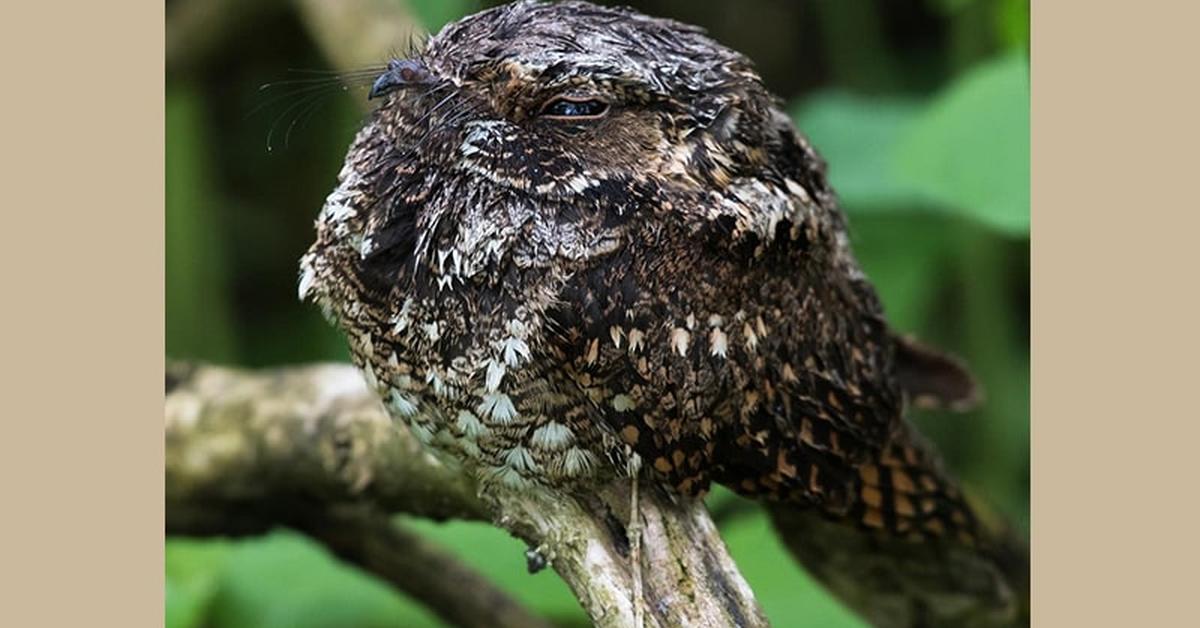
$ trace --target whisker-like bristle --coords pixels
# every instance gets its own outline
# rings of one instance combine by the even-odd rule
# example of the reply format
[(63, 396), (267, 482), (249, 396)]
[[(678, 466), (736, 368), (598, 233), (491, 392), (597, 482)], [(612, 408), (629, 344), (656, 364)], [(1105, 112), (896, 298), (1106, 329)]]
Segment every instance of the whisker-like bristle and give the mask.
[(350, 87), (339, 83), (322, 83), (324, 84), (292, 86), (288, 91), (275, 94), (259, 103), (248, 112), (245, 117), (249, 118), (262, 111), (283, 102), (298, 98), (305, 98), (312, 95), (326, 93), (332, 94), (347, 91)]

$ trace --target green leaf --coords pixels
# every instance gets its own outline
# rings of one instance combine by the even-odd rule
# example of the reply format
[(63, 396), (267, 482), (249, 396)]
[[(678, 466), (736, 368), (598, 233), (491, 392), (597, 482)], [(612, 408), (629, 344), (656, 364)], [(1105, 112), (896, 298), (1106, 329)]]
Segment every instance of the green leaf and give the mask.
[(165, 627), (170, 628), (197, 628), (204, 625), (208, 610), (219, 588), (219, 581), (229, 555), (229, 545), (221, 542), (206, 542), (181, 539), (169, 539), (166, 544), (165, 555)]
[(923, 203), (920, 190), (896, 177), (890, 155), (897, 141), (921, 111), (922, 104), (919, 100), (897, 97), (867, 98), (840, 91), (817, 92), (794, 108), (796, 124), (809, 138), (827, 163), (830, 181), (847, 211), (869, 211)]
[(473, 567), (532, 611), (566, 625), (585, 625), (587, 619), (575, 597), (562, 579), (549, 568), (533, 575), (527, 572), (525, 555), (526, 545), (499, 528), (478, 522), (452, 521), (441, 523), (410, 517), (401, 517), (406, 526), (450, 550), (465, 563)]
[(212, 604), (206, 625), (234, 628), (306, 628), (418, 626), (438, 627), (444, 625), (422, 605), (398, 594), (390, 585), (338, 560), (308, 538), (292, 532), (276, 532), (260, 538), (233, 543), (226, 568), (220, 581), (220, 590)]
[(1001, 42), (1007, 46), (1024, 49), (1028, 47), (1030, 31), (1030, 11), (1029, 0), (1001, 0), (996, 10), (996, 31)]
[(975, 68), (948, 88), (909, 126), (892, 155), (898, 179), (932, 199), (1010, 235), (1027, 235), (1029, 230), (1029, 75), (1027, 58), (1023, 52), (1017, 52)]

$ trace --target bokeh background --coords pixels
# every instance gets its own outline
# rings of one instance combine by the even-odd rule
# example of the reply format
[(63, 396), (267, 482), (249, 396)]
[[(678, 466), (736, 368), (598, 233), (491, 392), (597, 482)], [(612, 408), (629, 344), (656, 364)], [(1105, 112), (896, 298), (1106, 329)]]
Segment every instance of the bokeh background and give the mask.
[[(829, 174), (849, 216), (854, 249), (880, 292), (894, 326), (965, 357), (988, 391), (985, 406), (968, 414), (916, 413), (914, 419), (943, 450), (947, 463), (967, 485), (1027, 534), (1029, 518), (1029, 0), (633, 0), (625, 2), (643, 11), (705, 26), (717, 40), (747, 54), (830, 164)], [(348, 358), (342, 341), (314, 309), (296, 300), (296, 263), (312, 237), (312, 222), (333, 182), (346, 148), (364, 113), (366, 84), (329, 75), (386, 62), (387, 50), (403, 50), (414, 25), (435, 32), (445, 22), (497, 3), (463, 0), (171, 0), (167, 1), (166, 184), (166, 343), (168, 356), (255, 367)], [(168, 539), (166, 550), (166, 625), (171, 628), (228, 627), (282, 628), (443, 625), (417, 603), (339, 561), (298, 534), (282, 530), (257, 539)], [(775, 626), (862, 626), (791, 562), (760, 511), (720, 490), (709, 499), (731, 550)], [(411, 522), (407, 524), (452, 550), (529, 605), (566, 627), (587, 624), (570, 593), (551, 571), (527, 575), (521, 543), (483, 524)]]

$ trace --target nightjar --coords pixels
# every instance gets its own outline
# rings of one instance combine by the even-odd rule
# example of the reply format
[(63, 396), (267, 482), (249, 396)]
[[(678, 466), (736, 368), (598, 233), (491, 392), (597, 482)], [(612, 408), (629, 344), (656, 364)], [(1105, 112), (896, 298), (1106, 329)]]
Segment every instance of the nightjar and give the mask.
[[(345, 333), (368, 382), (420, 441), (488, 486), (579, 491), (625, 473), (633, 455), (648, 480), (687, 496), (701, 495), (714, 482), (789, 512), (814, 513), (883, 547), (892, 542), (970, 548), (985, 544), (975, 513), (903, 417), (907, 403), (970, 404), (976, 390), (958, 362), (898, 336), (886, 323), (877, 295), (856, 261), (821, 159), (769, 92), (747, 58), (711, 40), (700, 28), (583, 2), (522, 2), (480, 12), (446, 27), (410, 58), (391, 61), (371, 90), (380, 103), (353, 141), (338, 179), (316, 222), (316, 241), (301, 261), (300, 296), (314, 299)], [(811, 565), (836, 590), (836, 578)]]

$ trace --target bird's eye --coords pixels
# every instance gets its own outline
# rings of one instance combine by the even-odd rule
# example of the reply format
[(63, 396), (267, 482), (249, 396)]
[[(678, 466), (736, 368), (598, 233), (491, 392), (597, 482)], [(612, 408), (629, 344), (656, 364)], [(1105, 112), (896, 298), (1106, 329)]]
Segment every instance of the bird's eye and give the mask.
[(572, 99), (561, 97), (552, 100), (544, 106), (540, 113), (542, 117), (554, 119), (593, 119), (601, 117), (607, 112), (609, 107), (606, 102), (594, 99)]

